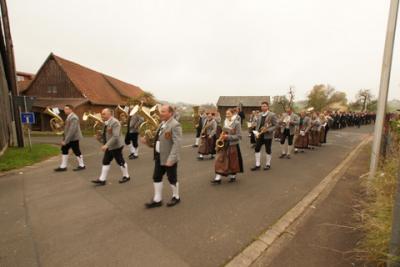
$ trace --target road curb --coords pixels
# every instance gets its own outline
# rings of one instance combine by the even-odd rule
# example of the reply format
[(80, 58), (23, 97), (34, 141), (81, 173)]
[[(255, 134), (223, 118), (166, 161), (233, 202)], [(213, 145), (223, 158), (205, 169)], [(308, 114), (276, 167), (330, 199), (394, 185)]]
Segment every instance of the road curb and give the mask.
[(300, 218), (303, 213), (314, 203), (323, 192), (329, 193), (334, 187), (337, 182), (364, 146), (371, 142), (372, 136), (367, 136), (356, 148), (352, 150), (342, 162), (335, 168), (316, 186), (299, 202), (284, 215), (273, 225), (263, 233), (254, 241), (225, 265), (227, 267), (247, 267), (252, 265), (263, 253), (269, 249), (272, 245), (296, 220)]

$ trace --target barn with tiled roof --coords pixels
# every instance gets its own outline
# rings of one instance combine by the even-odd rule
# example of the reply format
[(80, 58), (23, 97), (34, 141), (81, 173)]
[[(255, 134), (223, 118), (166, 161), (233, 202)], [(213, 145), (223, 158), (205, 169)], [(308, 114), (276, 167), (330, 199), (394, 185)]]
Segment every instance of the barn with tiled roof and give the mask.
[(24, 95), (35, 96), (36, 100), (33, 105), (33, 111), (37, 113), (37, 124), (33, 126), (35, 130), (48, 130), (50, 117), (42, 112), (47, 106), (56, 107), (61, 110), (66, 104), (70, 104), (74, 106), (77, 114), (80, 116), (86, 111), (98, 112), (105, 107), (116, 107), (118, 104), (123, 105), (130, 99), (144, 92), (137, 86), (127, 83), (105, 74), (96, 71), (66, 59), (60, 57), (52, 53), (48, 57), (40, 68), (38, 72), (23, 93)]

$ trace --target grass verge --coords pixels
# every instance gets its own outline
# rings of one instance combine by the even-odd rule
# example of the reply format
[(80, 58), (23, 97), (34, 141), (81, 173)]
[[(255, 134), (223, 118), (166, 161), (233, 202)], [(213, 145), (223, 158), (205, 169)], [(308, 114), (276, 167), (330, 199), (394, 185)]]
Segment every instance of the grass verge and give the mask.
[[(360, 228), (364, 233), (364, 237), (359, 244), (359, 254), (362, 261), (371, 263), (374, 266), (385, 266), (389, 255), (389, 244), (391, 235), (392, 217), (397, 181), (397, 171), (399, 166), (400, 154), (398, 149), (392, 152), (391, 156), (388, 156), (383, 164), (382, 163), (374, 179), (370, 180), (366, 177), (362, 182), (366, 195), (362, 203), (362, 208), (359, 215), (361, 223)], [(400, 259), (393, 259), (395, 260), (400, 262)]]
[(53, 145), (47, 144), (32, 144), (32, 150), (29, 149), (29, 147), (19, 148), (12, 147), (7, 149), (3, 156), (0, 157), (0, 172), (19, 168), (31, 165), (38, 162), (42, 161), (52, 156), (59, 154), (60, 152), (59, 148)]

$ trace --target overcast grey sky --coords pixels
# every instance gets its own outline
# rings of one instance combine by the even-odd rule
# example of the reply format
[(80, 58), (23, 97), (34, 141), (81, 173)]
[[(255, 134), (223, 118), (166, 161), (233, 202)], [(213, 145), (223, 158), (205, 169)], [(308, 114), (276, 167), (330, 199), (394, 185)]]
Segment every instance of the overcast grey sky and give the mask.
[[(279, 95), (286, 94), (290, 85), (295, 86), (297, 100), (304, 98), (315, 83), (329, 83), (338, 90), (345, 91), (351, 100), (360, 88), (369, 88), (377, 96), (389, 5), (390, 0), (197, 0), (38, 0), (13, 0), (8, 2), (18, 71), (36, 72), (50, 52), (138, 86), (153, 93), (162, 100), (197, 103), (216, 102), (219, 95)], [(400, 98), (400, 79), (399, 44), (397, 40), (389, 99)]]

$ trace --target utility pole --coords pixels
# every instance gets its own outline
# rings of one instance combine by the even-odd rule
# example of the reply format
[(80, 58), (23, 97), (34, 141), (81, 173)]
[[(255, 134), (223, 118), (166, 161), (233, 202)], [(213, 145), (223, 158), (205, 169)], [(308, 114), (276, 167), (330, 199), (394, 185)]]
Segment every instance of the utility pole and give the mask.
[(372, 149), (370, 165), (369, 179), (373, 179), (375, 175), (378, 166), (379, 160), (383, 129), (385, 117), (386, 105), (390, 80), (391, 68), (392, 65), (393, 51), (398, 12), (399, 0), (391, 0), (390, 7), (384, 51), (379, 92), (377, 113), (375, 125)]
[[(5, 44), (6, 50), (6, 60), (5, 65), (7, 66), (6, 71), (6, 75), (8, 82), (8, 86), (10, 87), (12, 94), (12, 101), (14, 101), (14, 97), (19, 95), (17, 87), (16, 76), (16, 70), (12, 39), (11, 34), (8, 14), (6, 0), (0, 0), (0, 5), (3, 24)], [(13, 103), (12, 102), (12, 106), (14, 115), (18, 147), (23, 147), (24, 145), (22, 126), (20, 120), (19, 110), (18, 106)]]

